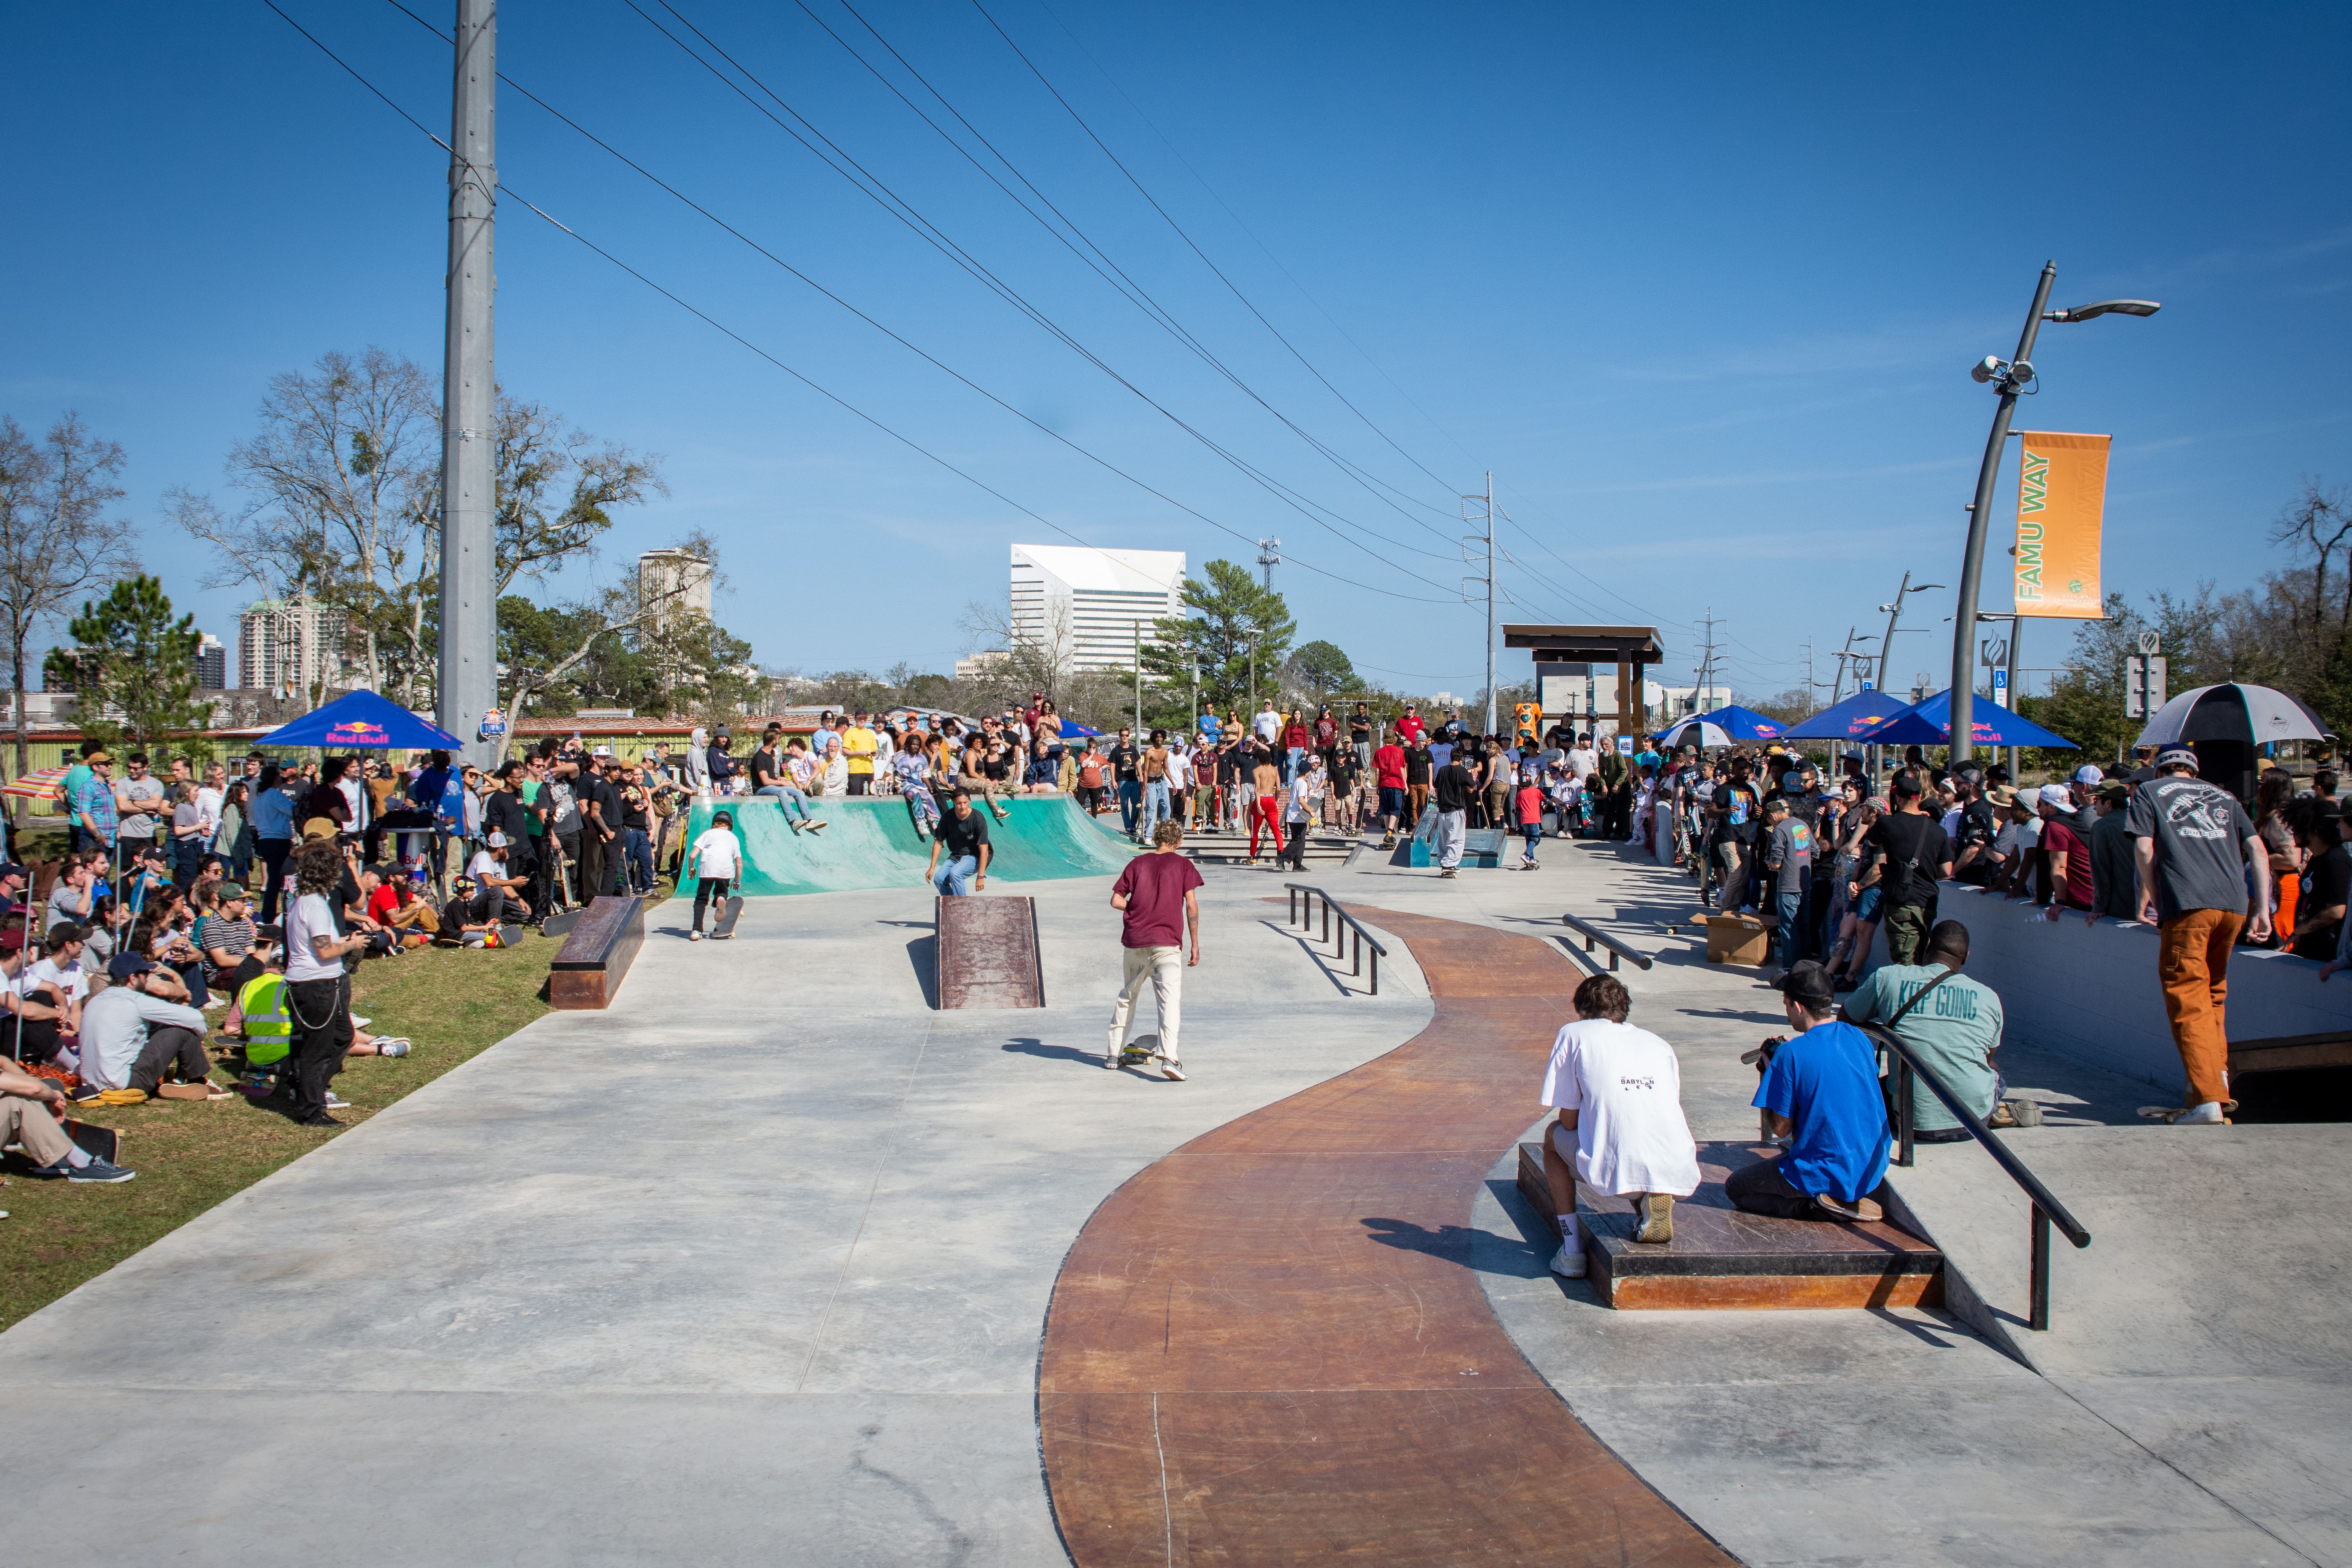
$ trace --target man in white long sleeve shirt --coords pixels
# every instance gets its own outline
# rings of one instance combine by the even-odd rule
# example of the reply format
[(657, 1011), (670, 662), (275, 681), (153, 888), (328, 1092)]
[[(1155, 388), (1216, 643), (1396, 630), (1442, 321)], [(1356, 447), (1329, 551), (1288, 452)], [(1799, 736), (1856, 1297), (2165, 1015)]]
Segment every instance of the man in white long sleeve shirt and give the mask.
[(158, 972), (152, 961), (140, 953), (115, 954), (107, 966), (112, 984), (86, 1002), (82, 1009), (79, 1074), (87, 1085), (101, 1089), (137, 1089), (152, 1095), (168, 1074), (185, 1083), (207, 1083), (210, 1065), (202, 1044), (208, 1026), (202, 1010), (153, 993)]

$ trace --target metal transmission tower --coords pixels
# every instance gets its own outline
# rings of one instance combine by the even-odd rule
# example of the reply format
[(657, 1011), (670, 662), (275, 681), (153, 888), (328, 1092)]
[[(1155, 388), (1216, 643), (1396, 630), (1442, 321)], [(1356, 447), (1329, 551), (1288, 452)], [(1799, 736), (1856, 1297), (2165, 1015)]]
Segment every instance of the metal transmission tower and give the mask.
[[(1462, 516), (1465, 527), (1476, 527), (1480, 531), (1464, 535), (1462, 554), (1466, 564), (1483, 564), (1483, 575), (1463, 578), (1465, 603), (1473, 603), (1470, 589), (1473, 584), (1484, 590), (1486, 612), (1485, 650), (1486, 701), (1484, 735), (1496, 733), (1496, 714), (1495, 619), (1496, 588), (1494, 561), (1495, 515), (1492, 474), (1487, 471), (1485, 493), (1462, 496)], [(1483, 552), (1483, 557), (1473, 553), (1473, 546)]]
[(504, 743), (481, 738), (485, 717), (496, 703), (495, 607), (492, 597), (495, 426), (493, 347), (496, 31), (496, 0), (457, 0), (455, 44), (446, 321), (437, 717), (442, 727), (465, 740), (467, 757), (485, 768), (493, 763)]

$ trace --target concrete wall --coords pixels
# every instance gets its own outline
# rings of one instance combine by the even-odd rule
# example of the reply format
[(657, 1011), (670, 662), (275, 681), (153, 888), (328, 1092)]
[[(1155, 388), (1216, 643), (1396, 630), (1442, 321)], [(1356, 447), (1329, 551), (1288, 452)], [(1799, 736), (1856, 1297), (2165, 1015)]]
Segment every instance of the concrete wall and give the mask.
[[(1959, 921), (1969, 928), (1972, 951), (1967, 972), (2001, 994), (2009, 1039), (2050, 1048), (2171, 1090), (2186, 1087), (2157, 979), (2158, 932), (2154, 927), (2107, 921), (2087, 927), (2077, 911), (2049, 924), (2032, 907), (1948, 882), (1942, 889), (1937, 917)], [(2228, 1035), (2235, 1042), (2352, 1029), (2352, 973), (2320, 984), (2317, 963), (2288, 955), (2240, 948), (2229, 965)]]

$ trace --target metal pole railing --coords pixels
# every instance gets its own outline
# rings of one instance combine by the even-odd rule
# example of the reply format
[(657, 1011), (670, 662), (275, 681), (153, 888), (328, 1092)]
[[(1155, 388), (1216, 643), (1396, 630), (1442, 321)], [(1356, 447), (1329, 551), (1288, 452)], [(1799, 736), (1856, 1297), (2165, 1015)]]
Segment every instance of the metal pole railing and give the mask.
[(1385, 954), (1385, 947), (1371, 936), (1360, 921), (1320, 888), (1311, 885), (1285, 883), (1287, 905), (1286, 924), (1312, 929), (1315, 917), (1315, 904), (1306, 903), (1302, 916), (1301, 898), (1309, 898), (1321, 900), (1323, 922), (1321, 941), (1332, 942), (1331, 918), (1336, 912), (1340, 922), (1338, 942), (1332, 960), (1349, 955), (1348, 936), (1352, 930), (1355, 940), (1350, 976), (1362, 974), (1367, 946), (1370, 949), (1369, 994), (1378, 995), (1380, 958)]
[(1895, 1109), (1896, 1165), (1908, 1167), (1914, 1163), (1914, 1084), (1922, 1081), (2028, 1196), (2032, 1211), (2029, 1326), (2035, 1331), (2046, 1331), (2050, 1321), (2050, 1228), (2053, 1222), (2077, 1249), (2088, 1247), (2092, 1236), (2000, 1139), (1994, 1138), (1990, 1130), (1932, 1070), (1912, 1058), (1909, 1049), (1889, 1032), (1879, 1037), (1895, 1058), (1897, 1104)]

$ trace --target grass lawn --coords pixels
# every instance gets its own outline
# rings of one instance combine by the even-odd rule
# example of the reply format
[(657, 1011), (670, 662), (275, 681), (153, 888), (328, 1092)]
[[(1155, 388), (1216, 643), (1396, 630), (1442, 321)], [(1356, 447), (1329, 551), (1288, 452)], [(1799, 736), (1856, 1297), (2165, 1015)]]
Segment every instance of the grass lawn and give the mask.
[[(123, 1130), (122, 1162), (139, 1173), (134, 1181), (111, 1186), (32, 1179), (21, 1153), (5, 1156), (5, 1185), (0, 1185), (0, 1330), (16, 1321), (337, 1133), (299, 1128), (274, 1110), (257, 1109), (240, 1098), (211, 1102), (159, 1100), (75, 1113)], [(560, 941), (535, 936), (498, 951), (425, 949), (363, 963), (354, 982), (354, 1012), (372, 1018), (373, 1032), (411, 1036), (414, 1053), (400, 1058), (350, 1058), (334, 1088), (353, 1108), (339, 1115), (352, 1126), (512, 1033), (549, 1010), (540, 995)]]

